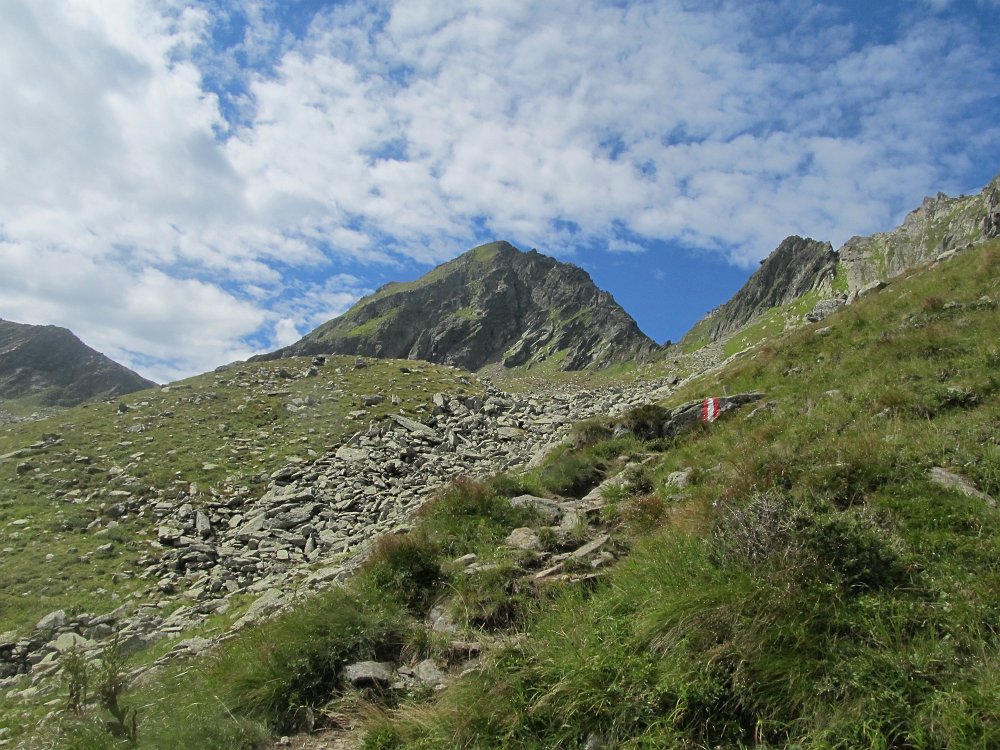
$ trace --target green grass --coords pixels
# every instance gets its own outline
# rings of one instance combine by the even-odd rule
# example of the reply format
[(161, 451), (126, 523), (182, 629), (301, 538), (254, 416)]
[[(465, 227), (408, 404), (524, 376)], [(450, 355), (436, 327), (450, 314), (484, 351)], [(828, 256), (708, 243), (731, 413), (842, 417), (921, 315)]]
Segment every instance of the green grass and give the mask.
[(788, 304), (774, 307), (761, 314), (752, 322), (734, 334), (724, 345), (724, 356), (728, 357), (738, 352), (758, 344), (768, 338), (773, 338), (781, 335), (789, 325), (801, 323), (807, 313), (811, 311), (820, 297), (819, 292), (810, 292)]
[[(666, 441), (613, 436), (592, 423), (535, 472), (481, 483), (459, 482), (426, 507), (409, 534), (384, 541), (356, 579), (225, 645), (216, 657), (174, 670), (125, 697), (141, 708), (140, 747), (253, 748), (269, 733), (292, 730), (321, 715), (350, 715), (366, 727), (365, 748), (578, 748), (595, 739), (615, 748), (988, 748), (1000, 746), (1000, 630), (1000, 510), (932, 483), (927, 472), (936, 465), (960, 472), (984, 491), (1000, 499), (1000, 378), (999, 241), (928, 271), (911, 274), (824, 321), (825, 336), (810, 325), (760, 345), (750, 355), (672, 395), (668, 406), (724, 391), (763, 390), (773, 409), (750, 407)], [(537, 592), (524, 586), (513, 556), (497, 547), (511, 528), (539, 522), (504, 499), (524, 491), (578, 495), (625, 462), (641, 455), (655, 458), (634, 472), (605, 518), (625, 521), (612, 532), (629, 553), (602, 583)], [(464, 627), (518, 635), (500, 642), (481, 666), (438, 695), (354, 694), (342, 684), (341, 666), (356, 657), (407, 661), (434, 649), (422, 615), (441, 596), (450, 597)], [(73, 747), (110, 747), (91, 720), (66, 719), (57, 737), (88, 736)], [(449, 560), (470, 551), (494, 567), (461, 579)], [(690, 467), (691, 483), (682, 490), (665, 486), (670, 472)]]
[(390, 282), (376, 292), (361, 299), (355, 309), (365, 306), (373, 302), (402, 293), (429, 286), (445, 278), (458, 267), (467, 267), (472, 271), (471, 276), (475, 276), (475, 270), (488, 265), (499, 252), (499, 242), (492, 242), (473, 248), (457, 258), (441, 265), (416, 280), (409, 282)]
[(659, 530), (639, 543), (598, 592), (568, 591), (529, 627), (529, 637), (493, 655), (485, 669), (454, 687), (433, 704), (385, 715), (370, 726), (367, 748), (577, 748), (596, 735), (610, 747), (988, 748), (1000, 744), (996, 667), (1000, 662), (1000, 563), (1000, 514), (995, 508), (932, 484), (927, 471), (936, 464), (958, 470), (989, 494), (1000, 498), (1000, 455), (994, 426), (1000, 422), (998, 242), (929, 272), (915, 274), (838, 315), (826, 337), (809, 327), (766, 345), (710, 380), (692, 384), (671, 399), (674, 403), (721, 390), (764, 389), (776, 407), (750, 418), (749, 410), (656, 447), (663, 455), (647, 476), (663, 495), (662, 478), (674, 468), (692, 467), (694, 480)]
[[(471, 392), (474, 387), (449, 368), (406, 362), (412, 373), (401, 373), (400, 362), (384, 361), (356, 371), (351, 357), (332, 357), (315, 377), (302, 377), (310, 364), (306, 358), (246, 364), (125, 397), (132, 409), (119, 414), (116, 403), (93, 403), (60, 412), (46, 420), (11, 425), (0, 431), (0, 455), (29, 448), (47, 434), (58, 434), (63, 442), (0, 462), (0, 610), (0, 631), (29, 629), (42, 616), (53, 609), (98, 613), (110, 611), (134, 594), (151, 597), (150, 582), (139, 577), (146, 559), (156, 554), (153, 506), (160, 491), (172, 497), (188, 492), (195, 502), (261, 494), (270, 473), (294, 458), (305, 460), (324, 452), (381, 414), (427, 407), (434, 392)], [(358, 393), (380, 393), (401, 398), (399, 407), (387, 399), (356, 421), (348, 415), (359, 408)], [(114, 493), (130, 493), (140, 507), (121, 516), (116, 507), (124, 498)], [(285, 407), (297, 399), (313, 404), (293, 413)], [(34, 468), (18, 474), (17, 465), (28, 461)], [(111, 553), (99, 553), (96, 549), (111, 542)]]
[(399, 308), (391, 308), (383, 314), (373, 317), (358, 325), (346, 329), (343, 335), (347, 337), (365, 337), (373, 335), (377, 333), (398, 316), (399, 312)]

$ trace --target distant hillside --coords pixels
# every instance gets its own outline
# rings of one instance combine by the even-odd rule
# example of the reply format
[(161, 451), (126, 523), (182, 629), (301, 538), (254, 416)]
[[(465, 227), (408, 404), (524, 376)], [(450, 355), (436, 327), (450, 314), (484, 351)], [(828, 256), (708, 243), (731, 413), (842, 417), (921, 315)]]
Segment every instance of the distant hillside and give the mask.
[(890, 279), (917, 265), (964, 250), (977, 243), (1000, 236), (1000, 179), (1000, 174), (977, 195), (952, 198), (942, 193), (933, 198), (925, 198), (921, 206), (908, 214), (902, 225), (892, 231), (866, 237), (854, 236), (835, 253), (829, 243), (792, 236), (787, 238), (762, 262), (760, 267), (730, 301), (710, 312), (684, 336), (681, 343), (689, 350), (714, 342), (727, 339), (753, 325), (762, 329), (739, 340), (738, 345), (763, 334), (779, 332), (787, 325), (801, 323), (808, 314), (818, 319), (864, 292), (867, 287)]
[(96, 397), (118, 396), (151, 387), (155, 384), (87, 346), (69, 330), (54, 326), (38, 326), (0, 320), (0, 400), (27, 399), (42, 406), (73, 406)]
[(296, 343), (261, 358), (268, 359), (291, 356), (338, 353), (390, 358), (419, 359), (476, 370), (488, 364), (499, 363), (506, 367), (545, 365), (548, 369), (577, 370), (641, 358), (659, 348), (609, 294), (598, 289), (584, 270), (532, 251), (525, 253), (505, 242), (495, 242), (475, 248), (409, 283), (390, 283), (359, 302), (345, 314), (322, 325)]

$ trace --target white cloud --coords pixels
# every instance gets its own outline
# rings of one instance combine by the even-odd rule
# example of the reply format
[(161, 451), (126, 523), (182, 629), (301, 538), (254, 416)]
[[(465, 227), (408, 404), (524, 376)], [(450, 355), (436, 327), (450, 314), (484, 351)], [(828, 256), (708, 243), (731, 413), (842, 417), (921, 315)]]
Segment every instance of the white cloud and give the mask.
[[(997, 152), (1000, 130), (986, 105), (1000, 75), (976, 20), (937, 0), (899, 13), (895, 38), (872, 42), (838, 6), (790, 1), (771, 6), (721, 3), (695, 7), (671, 1), (625, 3), (473, 0), (456, 5), (408, 0), (338, 3), (321, 12), (299, 37), (281, 23), (291, 5), (255, 0), (229, 7), (164, 0), (9, 0), (0, 19), (0, 84), (6, 95), (0, 137), (0, 315), (30, 322), (61, 322), (93, 344), (160, 378), (188, 373), (291, 340), (368, 292), (364, 264), (442, 261), (490, 233), (565, 255), (591, 247), (636, 254), (654, 240), (706, 248), (750, 267), (790, 232), (835, 241), (889, 227), (927, 191), (959, 187)], [(214, 27), (246, 22), (235, 46), (214, 45)]]

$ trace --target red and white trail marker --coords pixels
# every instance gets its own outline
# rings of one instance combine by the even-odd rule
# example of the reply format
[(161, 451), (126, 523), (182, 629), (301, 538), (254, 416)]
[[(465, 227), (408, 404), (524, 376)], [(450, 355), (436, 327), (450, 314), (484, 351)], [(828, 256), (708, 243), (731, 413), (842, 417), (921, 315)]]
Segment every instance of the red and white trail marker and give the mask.
[(718, 398), (711, 397), (704, 399), (703, 404), (702, 403), (701, 422), (710, 423), (716, 421), (720, 414), (720, 406)]

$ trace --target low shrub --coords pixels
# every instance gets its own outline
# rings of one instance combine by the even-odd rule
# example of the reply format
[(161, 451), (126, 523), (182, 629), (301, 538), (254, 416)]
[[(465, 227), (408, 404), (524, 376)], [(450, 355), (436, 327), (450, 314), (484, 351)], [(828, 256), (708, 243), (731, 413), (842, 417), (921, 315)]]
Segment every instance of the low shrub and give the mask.
[(879, 589), (902, 586), (910, 582), (910, 573), (901, 555), (902, 541), (862, 507), (838, 511), (822, 506), (793, 505), (787, 498), (773, 494), (760, 494), (744, 505), (727, 505), (718, 520), (713, 531), (714, 554), (721, 563), (739, 565), (760, 576), (791, 575), (801, 580), (820, 578), (851, 591)]
[(524, 573), (520, 567), (508, 563), (457, 577), (453, 584), (454, 593), (453, 610), (459, 621), (474, 629), (494, 630), (502, 628), (516, 628), (524, 624), (535, 600), (533, 592), (522, 580)]
[(614, 434), (606, 419), (591, 419), (575, 424), (570, 433), (572, 446), (576, 451), (613, 438)]
[[(456, 556), (472, 552), (490, 552), (515, 528), (531, 525), (538, 520), (536, 512), (531, 508), (513, 506), (506, 497), (498, 492), (495, 485), (463, 477), (455, 480), (437, 496), (423, 506), (418, 513), (419, 523), (424, 533), (439, 546), (442, 555)], [(501, 488), (507, 485), (500, 481)]]
[(328, 702), (342, 686), (341, 673), (345, 665), (353, 660), (396, 658), (405, 642), (408, 626), (406, 611), (394, 598), (362, 588), (360, 593), (342, 589), (329, 590), (277, 619), (260, 625), (240, 638), (231, 649), (226, 650), (213, 669), (218, 674), (225, 675), (225, 703), (234, 714), (261, 721), (277, 732), (293, 731), (306, 724), (314, 709)]
[(439, 588), (444, 579), (440, 564), (440, 546), (423, 531), (383, 536), (379, 538), (372, 552), (360, 570), (361, 585), (373, 587), (384, 596), (397, 598), (412, 612), (423, 612), (436, 596)]
[(622, 519), (634, 533), (649, 533), (659, 526), (663, 521), (666, 515), (667, 505), (662, 498), (654, 494), (644, 494), (623, 505), (621, 513)]

